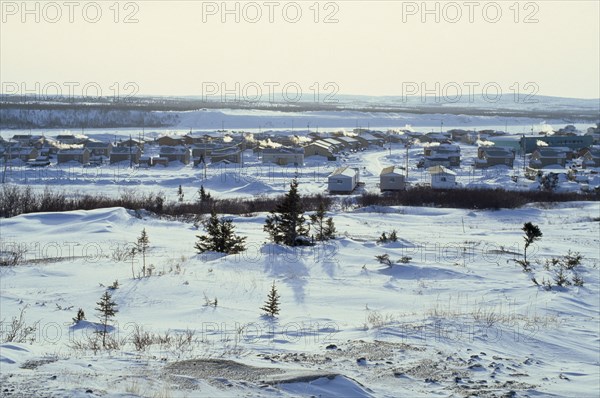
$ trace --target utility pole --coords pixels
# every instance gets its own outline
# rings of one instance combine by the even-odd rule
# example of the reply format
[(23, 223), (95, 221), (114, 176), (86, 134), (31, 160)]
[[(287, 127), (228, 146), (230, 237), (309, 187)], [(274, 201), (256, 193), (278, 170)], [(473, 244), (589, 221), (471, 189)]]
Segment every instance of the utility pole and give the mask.
[(406, 144), (406, 160), (405, 169), (406, 179), (405, 183), (408, 183), (408, 179), (409, 161), (409, 152), (410, 144), (408, 141)]
[[(8, 158), (6, 154), (4, 156), (4, 166), (2, 180), (2, 184), (6, 183), (5, 182), (6, 177), (7, 167)], [(8, 150), (10, 153), (11, 147), (11, 146), (9, 146)]]
[(522, 137), (522, 146), (521, 151), (522, 149), (523, 163), (523, 170), (525, 173), (526, 167), (526, 145), (525, 134), (523, 134)]
[(134, 167), (133, 166), (132, 157), (132, 138), (130, 133), (129, 138), (129, 152), (130, 164), (130, 168)]

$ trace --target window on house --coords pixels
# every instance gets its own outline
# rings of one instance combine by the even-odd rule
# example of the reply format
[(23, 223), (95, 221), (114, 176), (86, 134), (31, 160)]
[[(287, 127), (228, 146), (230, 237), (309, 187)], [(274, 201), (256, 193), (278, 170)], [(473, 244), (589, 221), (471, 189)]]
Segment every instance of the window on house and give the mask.
[(440, 181), (445, 182), (446, 181), (446, 177), (442, 177), (441, 176)]

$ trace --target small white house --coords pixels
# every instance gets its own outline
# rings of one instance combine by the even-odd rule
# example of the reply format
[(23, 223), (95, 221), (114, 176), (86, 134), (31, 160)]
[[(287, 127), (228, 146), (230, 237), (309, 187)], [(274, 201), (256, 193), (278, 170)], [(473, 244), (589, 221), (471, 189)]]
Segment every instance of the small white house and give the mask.
[(380, 188), (381, 192), (390, 191), (396, 191), (405, 189), (405, 176), (401, 173), (395, 171), (395, 166), (390, 166), (383, 169), (380, 174)]
[(431, 187), (435, 189), (443, 189), (454, 188), (457, 186), (456, 179), (456, 173), (449, 169), (443, 166), (435, 166), (428, 169), (431, 176)]
[(358, 170), (346, 166), (336, 169), (328, 178), (328, 189), (329, 193), (351, 193), (356, 187), (358, 183)]

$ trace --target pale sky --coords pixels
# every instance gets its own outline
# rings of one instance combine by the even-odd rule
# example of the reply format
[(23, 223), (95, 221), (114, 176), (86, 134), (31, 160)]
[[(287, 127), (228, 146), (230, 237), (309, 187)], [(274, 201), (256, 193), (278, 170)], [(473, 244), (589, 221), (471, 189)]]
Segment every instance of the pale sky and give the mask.
[[(426, 2), (430, 14), (423, 13), (423, 1), (344, 1), (328, 2), (302, 1), (244, 2), (228, 1), (225, 6), (233, 12), (227, 15), (223, 1), (123, 1), (114, 6), (115, 1), (57, 3), (29, 1), (25, 10), (22, 1), (1, 0), (2, 20), (0, 35), (0, 78), (3, 92), (31, 90), (60, 86), (66, 96), (70, 84), (77, 96), (85, 83), (100, 87), (103, 95), (113, 95), (118, 86), (122, 96), (136, 89), (138, 94), (165, 95), (206, 95), (209, 90), (235, 89), (235, 83), (250, 90), (242, 94), (251, 96), (259, 86), (265, 99), (271, 86), (278, 92), (287, 83), (307, 93), (319, 92), (321, 97), (335, 90), (342, 94), (403, 95), (409, 86), (435, 89), (436, 81), (441, 87), (450, 84), (468, 93), (469, 88), (492, 84), (508, 94), (515, 90), (544, 95), (584, 98), (600, 98), (600, 1), (528, 1), (467, 2)], [(137, 23), (123, 23), (127, 15)]]

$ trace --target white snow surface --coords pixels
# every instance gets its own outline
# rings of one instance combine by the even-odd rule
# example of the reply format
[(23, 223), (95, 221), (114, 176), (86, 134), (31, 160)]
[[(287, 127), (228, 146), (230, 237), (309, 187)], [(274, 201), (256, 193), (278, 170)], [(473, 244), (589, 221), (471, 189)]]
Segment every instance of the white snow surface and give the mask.
[[(289, 397), (305, 396), (344, 397), (504, 396), (596, 397), (600, 387), (599, 328), (600, 204), (596, 202), (573, 202), (546, 206), (533, 204), (514, 210), (482, 211), (412, 207), (372, 208), (332, 212), (339, 238), (313, 247), (289, 248), (268, 243), (262, 228), (267, 214), (232, 217), (238, 234), (248, 237), (246, 252), (238, 255), (196, 254), (193, 246), (200, 231), (193, 224), (142, 217), (122, 208), (22, 215), (0, 221), (0, 235), (4, 251), (19, 243), (26, 245), (25, 264), (14, 267), (0, 267), (0, 318), (4, 337), (10, 321), (24, 307), (26, 324), (38, 323), (32, 342), (0, 344), (0, 383), (3, 396), (132, 396), (217, 397), (248, 396)], [(121, 341), (120, 349), (93, 351), (76, 347), (97, 329), (96, 301), (116, 279), (120, 287), (111, 293), (119, 308), (110, 334)], [(585, 256), (575, 270), (585, 281), (584, 286), (554, 287), (548, 291), (530, 281), (552, 279), (552, 273), (544, 269), (544, 259), (565, 255), (571, 249)], [(154, 267), (153, 276), (139, 279), (131, 276), (142, 268), (141, 259), (117, 261), (118, 246), (134, 242), (144, 227), (151, 242), (145, 263)], [(194, 334), (188, 343), (154, 344), (139, 352), (132, 343), (136, 325), (151, 333), (181, 337), (190, 329)], [(528, 220), (540, 226), (544, 236), (527, 251), (535, 270), (526, 274), (512, 259), (521, 257), (523, 241), (521, 227)], [(263, 316), (260, 308), (273, 281), (281, 296), (281, 313), (275, 320)], [(393, 260), (406, 256), (412, 260), (389, 267), (378, 263), (374, 256), (387, 252)], [(399, 242), (384, 244), (375, 242), (382, 232), (398, 230)], [(72, 319), (78, 308), (83, 308), (88, 320), (74, 327)], [(201, 365), (208, 360), (228, 360), (220, 367)], [(183, 371), (183, 361), (194, 361), (192, 370)], [(217, 307), (204, 304), (218, 298)]]

